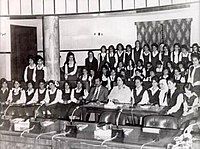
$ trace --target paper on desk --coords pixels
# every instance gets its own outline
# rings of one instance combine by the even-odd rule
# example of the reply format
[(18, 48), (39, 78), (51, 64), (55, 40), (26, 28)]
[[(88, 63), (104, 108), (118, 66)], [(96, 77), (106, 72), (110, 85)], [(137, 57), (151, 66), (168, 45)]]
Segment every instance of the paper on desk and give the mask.
[(22, 118), (14, 118), (16, 119), (12, 119), (11, 122), (14, 123), (18, 123), (24, 121), (24, 119)]
[(94, 131), (94, 138), (98, 140), (106, 140), (111, 138), (111, 133), (112, 133), (111, 129), (107, 130), (98, 129)]
[(126, 128), (122, 128), (124, 132), (125, 136), (128, 136), (133, 130), (134, 129)]
[(117, 109), (115, 108), (119, 107), (112, 102), (108, 102), (108, 103), (104, 105), (104, 108), (113, 109)]
[(78, 124), (77, 127), (79, 131), (81, 131), (88, 127), (88, 124)]
[(47, 120), (49, 121), (45, 121), (40, 124), (45, 127), (46, 127), (54, 123), (55, 122), (51, 121)]

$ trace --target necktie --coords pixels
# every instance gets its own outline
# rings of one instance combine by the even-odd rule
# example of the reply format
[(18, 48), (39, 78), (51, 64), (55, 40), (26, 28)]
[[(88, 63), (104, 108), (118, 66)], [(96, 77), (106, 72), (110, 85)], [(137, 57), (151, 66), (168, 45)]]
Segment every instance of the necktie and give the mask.
[(95, 92), (93, 97), (93, 101), (97, 99), (98, 93), (99, 88), (97, 87), (96, 86)]

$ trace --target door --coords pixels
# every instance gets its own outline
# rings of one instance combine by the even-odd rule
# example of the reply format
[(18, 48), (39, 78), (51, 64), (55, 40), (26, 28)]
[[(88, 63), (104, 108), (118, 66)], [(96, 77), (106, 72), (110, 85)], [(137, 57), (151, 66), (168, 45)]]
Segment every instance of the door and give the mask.
[(37, 54), (37, 29), (36, 27), (20, 26), (15, 25), (11, 25), (11, 78), (12, 80), (16, 80), (23, 81), (23, 76), (25, 68), (28, 64), (28, 59), (27, 59), (29, 55), (36, 56)]

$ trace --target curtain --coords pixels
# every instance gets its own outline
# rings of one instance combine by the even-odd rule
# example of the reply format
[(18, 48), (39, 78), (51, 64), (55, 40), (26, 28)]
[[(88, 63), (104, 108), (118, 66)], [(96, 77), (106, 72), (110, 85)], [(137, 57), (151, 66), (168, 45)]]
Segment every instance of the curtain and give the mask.
[(175, 43), (186, 44), (189, 48), (190, 44), (190, 40), (191, 26), (192, 18), (186, 18), (184, 19), (177, 19), (169, 20), (155, 21), (141, 22), (137, 22), (135, 23), (137, 28), (137, 38), (142, 44), (143, 46), (146, 42), (147, 43), (150, 45), (153, 43), (158, 43), (156, 44), (164, 43), (168, 44), (171, 48)]

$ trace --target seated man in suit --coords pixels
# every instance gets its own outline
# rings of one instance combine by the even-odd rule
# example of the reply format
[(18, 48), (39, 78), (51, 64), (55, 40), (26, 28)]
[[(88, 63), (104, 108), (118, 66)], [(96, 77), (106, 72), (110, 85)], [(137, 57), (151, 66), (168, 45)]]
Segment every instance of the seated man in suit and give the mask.
[[(107, 103), (108, 101), (108, 89), (100, 84), (102, 84), (102, 81), (100, 77), (98, 76), (96, 76), (95, 79), (95, 86), (91, 88), (91, 89), (88, 96), (87, 96), (86, 100), (86, 104), (89, 103), (96, 103), (98, 104), (103, 103)], [(84, 120), (87, 121), (89, 120), (90, 116), (91, 113), (95, 113), (95, 120), (97, 123), (100, 113), (98, 110), (90, 110), (84, 109), (83, 112)]]
[(108, 89), (100, 84), (102, 84), (102, 81), (100, 77), (96, 76), (95, 79), (95, 86), (91, 88), (90, 92), (89, 93), (89, 94), (86, 99), (86, 103), (94, 102), (97, 103), (107, 103), (108, 101)]

